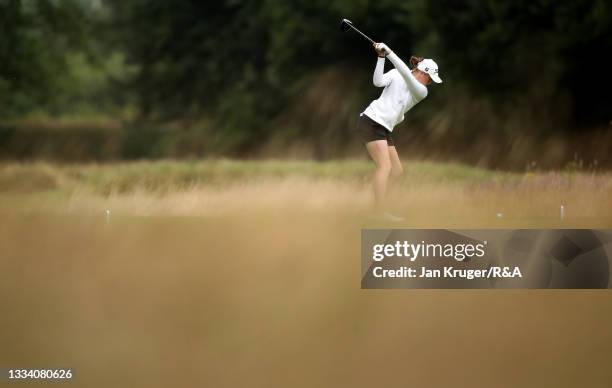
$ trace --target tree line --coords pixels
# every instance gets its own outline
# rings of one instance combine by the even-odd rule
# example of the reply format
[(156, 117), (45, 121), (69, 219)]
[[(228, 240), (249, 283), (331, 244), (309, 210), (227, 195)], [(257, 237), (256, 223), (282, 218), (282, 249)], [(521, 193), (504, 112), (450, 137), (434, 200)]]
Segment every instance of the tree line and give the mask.
[[(432, 89), (431, 100), (414, 111), (405, 124), (416, 133), (430, 138), (437, 133), (460, 142), (488, 133), (511, 141), (521, 135), (538, 136), (573, 134), (610, 128), (612, 95), (607, 91), (611, 84), (612, 12), (609, 2), (598, 0), (549, 1), (441, 0), (372, 1), (324, 0), (230, 0), (210, 2), (193, 0), (29, 0), (0, 0), (0, 119), (14, 119), (39, 111), (51, 117), (66, 114), (98, 114), (124, 118), (138, 131), (167, 126), (184, 128), (201, 141), (225, 142), (225, 150), (241, 152), (260, 148), (274, 138), (286, 143), (299, 139), (317, 139), (329, 133), (348, 131), (352, 119), (378, 92), (368, 82), (376, 58), (369, 44), (354, 34), (339, 32), (339, 20), (345, 16), (377, 40), (384, 41), (406, 59), (413, 53), (436, 59), (445, 83)], [(327, 116), (316, 114), (326, 109), (316, 105), (333, 94), (338, 108)], [(315, 116), (299, 118), (299, 106), (308, 106)]]

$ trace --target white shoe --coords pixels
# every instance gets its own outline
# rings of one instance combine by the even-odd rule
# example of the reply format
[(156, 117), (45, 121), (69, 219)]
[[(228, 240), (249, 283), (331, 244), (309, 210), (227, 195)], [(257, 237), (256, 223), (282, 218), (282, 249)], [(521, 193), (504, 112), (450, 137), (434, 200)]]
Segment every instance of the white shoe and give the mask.
[(383, 212), (382, 217), (383, 219), (387, 221), (391, 221), (396, 222), (405, 221), (405, 218), (398, 216), (392, 214), (388, 212)]

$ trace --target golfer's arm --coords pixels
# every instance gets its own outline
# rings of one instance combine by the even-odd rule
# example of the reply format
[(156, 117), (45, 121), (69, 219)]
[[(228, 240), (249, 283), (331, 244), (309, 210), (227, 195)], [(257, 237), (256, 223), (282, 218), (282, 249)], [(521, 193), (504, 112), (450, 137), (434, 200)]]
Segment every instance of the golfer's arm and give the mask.
[(403, 78), (405, 79), (409, 89), (412, 94), (421, 98), (423, 98), (426, 96), (427, 90), (424, 85), (420, 84), (413, 75), (409, 67), (394, 53), (391, 53), (386, 56), (393, 64)]
[(385, 58), (379, 57), (375, 68), (373, 78), (373, 82), (374, 86), (379, 87), (384, 87), (388, 85), (390, 81), (390, 77), (389, 74), (384, 74), (384, 68)]

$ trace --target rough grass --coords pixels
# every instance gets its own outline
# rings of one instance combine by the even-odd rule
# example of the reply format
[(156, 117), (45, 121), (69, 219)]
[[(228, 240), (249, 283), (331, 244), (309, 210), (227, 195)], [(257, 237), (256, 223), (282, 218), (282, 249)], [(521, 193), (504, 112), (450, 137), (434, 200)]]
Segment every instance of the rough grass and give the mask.
[[(0, 365), (20, 367), (73, 367), (76, 387), (164, 387), (173, 386), (242, 387), (503, 386), (540, 387), (607, 386), (610, 380), (612, 312), (609, 295), (600, 291), (466, 290), (360, 290), (360, 234), (367, 227), (612, 227), (611, 175), (570, 172), (510, 174), (454, 165), (410, 161), (390, 198), (396, 212), (406, 215), (407, 221), (392, 225), (381, 221), (371, 213), (370, 164), (366, 161), (317, 163), (276, 161), (250, 162), (221, 160), (196, 162), (147, 162), (98, 165), (3, 164), (0, 170)], [(566, 204), (568, 219), (559, 220), (559, 202)]]
[[(220, 160), (203, 161), (167, 161), (74, 165), (53, 165), (45, 163), (17, 164), (0, 164), (0, 191), (21, 190), (22, 184), (16, 181), (19, 174), (23, 175), (21, 182), (28, 182), (28, 188), (44, 190), (55, 188), (56, 184), (50, 186), (48, 182), (62, 182), (62, 189), (70, 189), (86, 187), (100, 193), (125, 192), (142, 189), (152, 191), (174, 190), (195, 185), (205, 185), (214, 187), (257, 182), (263, 179), (273, 179), (278, 180), (291, 177), (298, 177), (315, 180), (328, 179), (346, 182), (364, 181), (373, 169), (371, 163), (365, 160), (330, 161), (326, 162), (279, 160), (249, 161), (229, 160)], [(411, 181), (424, 182), (482, 181), (490, 178), (511, 175), (460, 165), (423, 162), (411, 162), (403, 178), (405, 182)]]
[[(23, 164), (4, 164), (0, 166), (0, 210), (7, 212), (78, 214), (99, 215), (109, 209), (114, 215), (207, 216), (285, 212), (295, 213), (313, 211), (363, 216), (371, 210), (372, 196), (369, 178), (374, 168), (368, 160), (350, 160), (325, 162), (274, 160), (256, 161), (209, 160), (205, 161), (168, 161), (75, 165), (56, 165), (43, 163)], [(565, 207), (566, 217), (581, 225), (590, 221), (609, 226), (612, 219), (612, 174), (579, 171), (510, 173), (483, 169), (463, 165), (413, 161), (405, 163), (405, 173), (392, 182), (389, 198), (389, 209), (407, 217), (409, 224), (434, 226), (459, 225), (474, 226), (521, 220), (525, 227), (540, 225), (542, 220), (559, 221), (561, 204)]]

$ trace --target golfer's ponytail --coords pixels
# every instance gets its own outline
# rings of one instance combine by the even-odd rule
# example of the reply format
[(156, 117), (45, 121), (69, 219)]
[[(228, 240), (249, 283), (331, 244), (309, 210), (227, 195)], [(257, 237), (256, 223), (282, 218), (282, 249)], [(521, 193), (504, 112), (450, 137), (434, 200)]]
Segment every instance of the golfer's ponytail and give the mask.
[(423, 57), (411, 56), (410, 61), (409, 61), (412, 67), (412, 68), (416, 68), (419, 62), (420, 62), (424, 59)]

